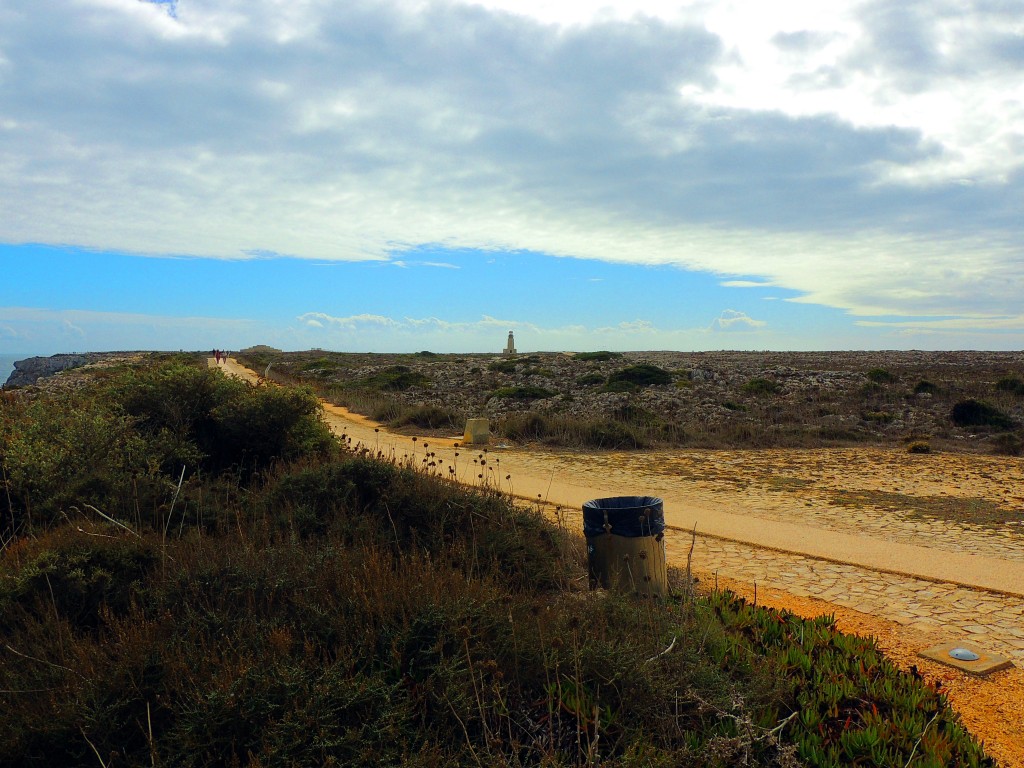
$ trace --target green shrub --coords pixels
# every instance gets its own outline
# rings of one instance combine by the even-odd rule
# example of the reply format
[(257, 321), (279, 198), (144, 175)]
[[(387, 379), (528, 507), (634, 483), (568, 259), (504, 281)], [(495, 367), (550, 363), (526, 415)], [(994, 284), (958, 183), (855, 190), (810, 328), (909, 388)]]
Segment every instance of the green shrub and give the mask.
[(522, 413), (511, 414), (501, 420), (498, 426), (499, 433), (511, 440), (540, 440), (552, 433), (552, 426), (548, 416), (530, 411)]
[(913, 454), (927, 454), (931, 452), (931, 447), (929, 443), (924, 441), (915, 441), (907, 444), (907, 452)]
[(399, 400), (388, 398), (375, 398), (367, 409), (369, 417), (374, 421), (384, 424), (389, 424), (394, 423), (402, 419), (405, 413), (409, 410), (409, 406)]
[(397, 427), (412, 425), (427, 429), (436, 429), (454, 427), (461, 421), (457, 414), (447, 409), (432, 405), (420, 405), (403, 411), (401, 415), (392, 420), (390, 424)]
[(1024, 395), (1024, 381), (1015, 376), (1006, 376), (997, 381), (995, 387), (996, 391), (1006, 392), (1020, 396)]
[(998, 409), (987, 403), (973, 399), (968, 399), (958, 402), (953, 406), (950, 417), (954, 424), (961, 427), (968, 427), (977, 426), (1010, 429), (1015, 426), (1014, 420)]
[(514, 373), (518, 363), (514, 360), (510, 359), (508, 360), (502, 360), (494, 361), (488, 364), (488, 370), (495, 372), (506, 373)]
[(159, 446), (164, 455), (161, 460), (162, 472), (176, 475), (184, 464), (190, 473), (213, 452), (217, 452), (213, 410), (232, 399), (245, 397), (250, 387), (245, 382), (223, 376), (220, 372), (184, 359), (175, 359), (166, 363), (150, 366), (130, 372), (109, 382), (103, 390), (108, 401), (115, 402), (136, 420), (136, 429)]
[(993, 436), (993, 452), (1000, 455), (1013, 456), (1020, 456), (1024, 455), (1024, 440), (1019, 436), (1013, 433), (1002, 433)]
[(333, 371), (340, 367), (340, 361), (327, 357), (322, 357), (306, 362), (301, 366), (301, 370), (306, 371)]
[(605, 449), (634, 449), (646, 447), (647, 442), (636, 428), (620, 421), (610, 420), (595, 420), (583, 423), (579, 428), (580, 441), (584, 446)]
[(840, 442), (842, 443), (863, 441), (869, 437), (867, 433), (856, 429), (839, 426), (822, 426), (816, 430), (818, 439), (829, 442)]
[(137, 596), (145, 575), (157, 560), (157, 554), (150, 544), (112, 526), (95, 527), (84, 523), (89, 528), (84, 536), (67, 526), (33, 541), (27, 551), (21, 554), (19, 567), (0, 576), (0, 615), (10, 618), (16, 614), (23, 615), (35, 610), (52, 610), (76, 630), (95, 630), (101, 622), (101, 607), (123, 616)]
[(385, 369), (364, 380), (363, 384), (368, 387), (388, 391), (404, 391), (414, 387), (425, 387), (430, 384), (430, 380), (425, 374), (411, 369), (407, 366), (397, 365)]
[(608, 351), (595, 351), (591, 352), (582, 352), (575, 355), (574, 359), (580, 361), (588, 361), (603, 362), (622, 357), (622, 354)]
[(866, 421), (877, 424), (890, 424), (895, 418), (893, 413), (885, 411), (870, 411), (863, 414), (863, 419)]
[(936, 385), (926, 380), (920, 380), (915, 386), (913, 390), (914, 394), (938, 394), (939, 389)]
[(632, 403), (628, 403), (614, 410), (612, 416), (616, 421), (641, 426), (648, 426), (662, 423), (661, 420), (655, 413), (647, 409)]
[(886, 369), (882, 368), (872, 368), (865, 373), (865, 374), (869, 381), (879, 384), (888, 384), (897, 381), (897, 377)]
[(287, 460), (307, 455), (329, 455), (335, 445), (333, 435), (321, 418), (319, 401), (308, 391), (282, 387), (259, 387), (248, 390), (214, 409), (211, 414), (216, 438), (209, 445), (207, 463), (216, 471), (237, 468), (247, 476), (268, 468), (275, 460)]
[(775, 381), (761, 377), (755, 377), (744, 383), (741, 387), (741, 391), (747, 394), (758, 396), (773, 394), (779, 391), (780, 387)]
[(492, 392), (491, 397), (502, 399), (529, 400), (544, 399), (553, 397), (556, 393), (541, 387), (520, 385), (518, 386), (501, 388)]
[(621, 380), (613, 381), (609, 379), (606, 384), (602, 387), (601, 391), (611, 393), (627, 393), (636, 391), (638, 389), (637, 385), (631, 382)]
[(121, 371), (81, 391), (40, 397), (26, 407), (4, 405), (0, 422), (0, 449), (10, 509), (0, 520), (0, 525), (17, 529), (28, 524), (45, 528), (67, 511), (90, 505), (113, 517), (156, 526), (165, 524), (165, 511), (177, 492), (181, 476), (235, 472), (236, 481), (246, 482), (276, 461), (314, 454), (328, 455), (336, 443), (320, 416), (319, 402), (308, 392), (280, 387), (253, 387), (189, 360), (177, 358), (136, 370)]
[(584, 386), (595, 386), (605, 384), (605, 379), (602, 375), (591, 372), (583, 375), (576, 379), (577, 385)]
[(608, 378), (608, 385), (612, 386), (618, 383), (625, 383), (637, 387), (644, 387), (670, 384), (673, 380), (672, 374), (657, 366), (645, 363), (631, 366), (612, 373)]

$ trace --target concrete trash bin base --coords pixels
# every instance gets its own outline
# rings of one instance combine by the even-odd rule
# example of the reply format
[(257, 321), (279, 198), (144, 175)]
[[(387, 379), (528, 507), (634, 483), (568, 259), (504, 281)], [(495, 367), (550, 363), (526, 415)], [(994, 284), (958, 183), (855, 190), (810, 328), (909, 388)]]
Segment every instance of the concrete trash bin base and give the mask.
[(665, 597), (668, 593), (666, 554), (664, 540), (664, 517), (662, 500), (655, 497), (639, 497), (633, 496), (591, 500), (584, 504), (584, 530), (587, 542), (589, 575), (591, 588), (597, 587), (649, 597)]

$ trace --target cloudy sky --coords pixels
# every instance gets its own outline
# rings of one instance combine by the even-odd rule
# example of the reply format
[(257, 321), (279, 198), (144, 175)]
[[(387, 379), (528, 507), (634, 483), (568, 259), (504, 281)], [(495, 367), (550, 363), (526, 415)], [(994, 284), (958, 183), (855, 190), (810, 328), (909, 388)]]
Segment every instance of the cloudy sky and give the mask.
[(1024, 347), (1024, 19), (1019, 0), (821, 2), (741, 0), (567, 2), (544, 0), (2, 0), (0, 24), (0, 352), (234, 348), (263, 343), (288, 349), (498, 351), (512, 329), (520, 349), (1019, 349)]

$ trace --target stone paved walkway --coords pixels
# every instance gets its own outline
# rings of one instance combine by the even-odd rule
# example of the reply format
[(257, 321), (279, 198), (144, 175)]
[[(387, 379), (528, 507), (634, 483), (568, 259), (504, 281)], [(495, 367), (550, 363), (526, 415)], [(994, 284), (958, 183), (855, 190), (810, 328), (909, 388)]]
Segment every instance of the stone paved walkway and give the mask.
[[(894, 622), (951, 641), (971, 642), (989, 651), (1009, 657), (1017, 666), (1024, 667), (1024, 598), (868, 569), (701, 535), (678, 529), (670, 529), (665, 533), (670, 565), (685, 567), (687, 553), (694, 544), (690, 569), (706, 584), (713, 584), (716, 576), (778, 590), (802, 597), (810, 597)], [(571, 531), (582, 527), (582, 516), (575, 511), (560, 510), (561, 523)]]
[[(693, 555), (693, 571), (713, 580), (715, 573), (740, 581), (765, 585), (796, 595), (815, 598), (899, 623), (921, 631), (941, 634), (951, 641), (970, 641), (989, 651), (1008, 656), (1019, 666), (1024, 666), (1024, 599), (943, 583), (934, 582), (758, 548), (747, 545), (698, 535)], [(667, 544), (683, 552), (689, 549), (689, 534), (674, 531)]]

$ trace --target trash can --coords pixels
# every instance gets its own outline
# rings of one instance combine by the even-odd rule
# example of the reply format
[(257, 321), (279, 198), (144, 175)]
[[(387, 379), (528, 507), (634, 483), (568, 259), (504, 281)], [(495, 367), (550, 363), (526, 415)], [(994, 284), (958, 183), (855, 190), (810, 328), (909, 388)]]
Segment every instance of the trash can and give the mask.
[(668, 594), (666, 557), (664, 541), (665, 522), (662, 498), (646, 496), (623, 496), (590, 500), (583, 505), (584, 532), (587, 542), (589, 575), (591, 589), (599, 587), (650, 597), (664, 597)]

